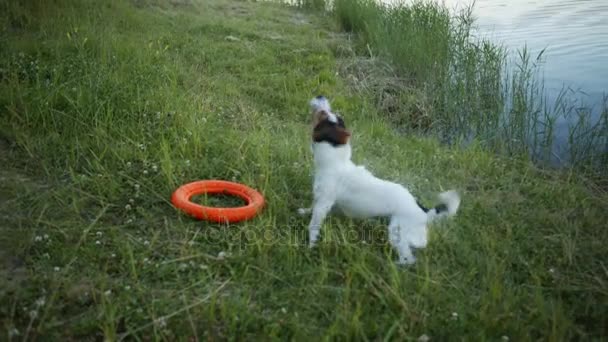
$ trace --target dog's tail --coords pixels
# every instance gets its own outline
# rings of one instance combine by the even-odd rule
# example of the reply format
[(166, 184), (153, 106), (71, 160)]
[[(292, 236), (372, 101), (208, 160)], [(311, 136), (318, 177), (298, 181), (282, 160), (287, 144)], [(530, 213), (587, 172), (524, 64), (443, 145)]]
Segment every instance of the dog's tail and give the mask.
[(324, 95), (319, 95), (312, 99), (309, 104), (310, 104), (311, 108), (314, 112), (323, 111), (331, 112), (331, 110), (329, 102), (326, 97), (322, 96)]
[(427, 213), (428, 219), (430, 221), (440, 216), (453, 216), (457, 211), (459, 207), (461, 200), (459, 195), (455, 190), (451, 190), (439, 194), (438, 198), (440, 203), (434, 207), (429, 209), (425, 207), (418, 202), (418, 206)]

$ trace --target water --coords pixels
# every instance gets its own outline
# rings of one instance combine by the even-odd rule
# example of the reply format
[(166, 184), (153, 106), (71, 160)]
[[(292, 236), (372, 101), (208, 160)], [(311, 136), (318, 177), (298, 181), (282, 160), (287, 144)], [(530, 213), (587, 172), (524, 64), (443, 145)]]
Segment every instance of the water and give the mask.
[[(534, 57), (544, 50), (542, 71), (547, 103), (554, 103), (562, 90), (566, 87), (582, 91), (575, 96), (584, 105), (592, 107), (592, 121), (599, 116), (604, 94), (608, 92), (608, 0), (477, 0), (473, 9), (473, 14), (476, 20), (476, 33), (504, 46), (513, 54), (525, 45)], [(561, 118), (556, 122), (552, 162), (559, 164), (569, 159), (568, 135), (575, 119), (574, 115), (571, 119)], [(447, 7), (457, 9), (467, 4), (457, 0), (444, 0)]]
[[(592, 110), (592, 121), (599, 117), (604, 94), (608, 94), (608, 0), (476, 0), (473, 9), (473, 15), (475, 19), (475, 34), (488, 39), (507, 48), (513, 60), (517, 61), (517, 52), (525, 46), (533, 59), (544, 49), (541, 69), (547, 104), (554, 104), (561, 91), (568, 87), (579, 92), (572, 97), (582, 106), (590, 106)], [(567, 140), (570, 128), (576, 118), (569, 119), (561, 118), (556, 122), (555, 130), (554, 155), (558, 160), (557, 164), (567, 159)], [(448, 8), (456, 10), (465, 8), (471, 4), (471, 0), (436, 0), (444, 3)], [(402, 1), (396, 0), (379, 0), (388, 4)]]
[[(543, 67), (545, 84), (546, 89), (551, 93), (562, 90), (563, 85), (583, 90), (597, 101), (604, 92), (608, 92), (608, 0), (477, 0), (473, 11), (476, 21), (478, 34), (489, 38), (513, 51), (526, 45), (534, 57), (544, 49), (545, 63)], [(462, 8), (464, 1), (452, 0), (444, 0), (448, 8)]]

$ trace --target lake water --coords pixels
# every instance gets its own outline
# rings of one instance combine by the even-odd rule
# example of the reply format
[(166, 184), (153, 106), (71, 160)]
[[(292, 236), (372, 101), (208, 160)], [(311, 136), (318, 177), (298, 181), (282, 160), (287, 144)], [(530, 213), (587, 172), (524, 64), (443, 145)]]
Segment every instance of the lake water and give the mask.
[[(473, 9), (477, 36), (485, 37), (507, 48), (513, 58), (518, 50), (526, 46), (533, 59), (544, 49), (544, 62), (541, 69), (548, 104), (553, 104), (562, 89), (567, 87), (584, 92), (573, 97), (593, 108), (593, 118), (599, 117), (604, 94), (608, 94), (608, 0), (476, 0)], [(562, 118), (556, 122), (554, 152), (558, 164), (567, 159), (567, 137), (571, 123)], [(454, 10), (464, 9), (471, 4), (471, 0), (436, 0)], [(385, 3), (398, 3), (404, 1), (394, 0), (379, 0)]]
[[(563, 85), (581, 89), (597, 99), (604, 92), (608, 92), (608, 0), (477, 0), (473, 11), (478, 28), (478, 33), (507, 47), (512, 51), (527, 45), (533, 57), (545, 48), (545, 63), (543, 67), (545, 84), (548, 91), (559, 91)], [(448, 8), (461, 8), (470, 2), (455, 0), (443, 0)]]
[[(608, 92), (608, 0), (476, 0), (473, 12), (476, 19), (477, 33), (505, 46), (513, 53), (525, 45), (534, 57), (545, 48), (542, 70), (548, 103), (553, 103), (564, 86), (582, 90), (588, 96), (577, 96), (587, 105), (591, 105), (595, 109), (593, 117), (598, 118), (604, 94)], [(568, 159), (568, 148), (567, 139), (571, 122), (563, 118), (558, 120), (555, 129), (556, 138), (553, 148), (557, 164)], [(456, 9), (470, 3), (456, 0), (444, 0), (447, 7)]]

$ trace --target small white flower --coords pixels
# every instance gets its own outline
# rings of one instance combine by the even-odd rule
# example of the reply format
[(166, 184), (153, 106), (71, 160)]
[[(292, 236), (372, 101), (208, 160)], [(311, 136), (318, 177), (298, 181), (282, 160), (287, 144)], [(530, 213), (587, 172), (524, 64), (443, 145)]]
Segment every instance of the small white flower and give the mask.
[(130, 204), (132, 204), (136, 201), (132, 198), (130, 198), (129, 201)]
[(95, 243), (97, 245), (101, 245), (101, 242), (98, 240), (96, 240)]
[(105, 296), (109, 296), (113, 293), (112, 292), (109, 288), (109, 290), (106, 290), (104, 293)]
[(181, 263), (179, 266), (179, 270), (182, 271), (186, 270), (188, 266), (186, 263)]
[(35, 303), (36, 308), (37, 307), (40, 307), (44, 306), (46, 302), (44, 297), (40, 297), (42, 298), (37, 299)]
[(140, 184), (136, 183), (137, 184), (134, 184), (135, 189), (138, 190), (140, 189)]
[(165, 317), (162, 317), (158, 319), (154, 322), (157, 324), (159, 328), (165, 328), (167, 324)]
[(133, 209), (132, 208), (130, 204), (126, 204), (125, 206), (125, 210), (129, 211), (129, 210)]
[(185, 162), (186, 166), (190, 166), (190, 160), (186, 160)]
[(155, 173), (156, 172), (158, 171), (158, 167), (156, 165), (152, 165), (152, 169)]
[(36, 236), (34, 239), (34, 241), (39, 242), (43, 240), (42, 236)]
[(142, 243), (146, 246), (150, 245), (150, 242), (147, 240), (146, 240)]
[(129, 218), (131, 219), (126, 220), (126, 224), (130, 224), (133, 223), (133, 219)]
[(111, 253), (111, 258), (115, 258), (116, 256), (116, 254), (115, 253)]
[(126, 166), (130, 168), (132, 165), (132, 163), (131, 162), (127, 162), (126, 165)]
[(145, 263), (148, 263), (149, 261), (149, 257), (148, 259), (147, 257), (143, 259), (144, 264)]
[(97, 231), (96, 234), (97, 237), (100, 237), (104, 234), (100, 231)]
[(46, 241), (47, 240), (49, 239), (49, 235), (48, 234), (44, 234), (43, 237)]
[(457, 320), (458, 318), (458, 313), (456, 312), (452, 312), (451, 316), (452, 320)]
[(143, 173), (144, 175), (148, 175), (148, 170), (145, 170), (144, 168)]
[(207, 270), (208, 268), (208, 266), (204, 264), (200, 264), (199, 267), (201, 270)]
[(501, 338), (501, 342), (502, 341), (506, 342), (509, 341), (509, 337), (505, 335), (504, 334)]
[(227, 257), (227, 253), (223, 251), (221, 251), (220, 253), (219, 251), (217, 258), (220, 260), (222, 260), (226, 258)]
[(420, 342), (427, 342), (431, 339), (430, 338), (428, 335), (424, 334), (420, 336), (419, 336), (417, 341)]
[(281, 308), (281, 312), (284, 314), (288, 313), (287, 312), (286, 308), (282, 307), (284, 308)]
[(549, 268), (549, 273), (554, 274), (556, 270), (554, 269), (556, 268)]
[(59, 272), (60, 271), (60, 267), (56, 266), (55, 265), (54, 270), (55, 272)]
[(138, 145), (139, 149), (142, 150), (142, 151), (146, 149), (145, 145), (142, 143)]
[(126, 287), (125, 285), (125, 290), (129, 291), (131, 288), (131, 286), (127, 285)]

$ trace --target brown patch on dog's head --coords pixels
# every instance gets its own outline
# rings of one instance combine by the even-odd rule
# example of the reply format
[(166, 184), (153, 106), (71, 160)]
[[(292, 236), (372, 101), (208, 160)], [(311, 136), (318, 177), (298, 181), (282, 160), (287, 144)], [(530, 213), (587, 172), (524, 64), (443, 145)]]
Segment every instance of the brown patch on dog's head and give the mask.
[(333, 118), (327, 113), (317, 115), (317, 120), (314, 125), (312, 137), (314, 142), (328, 142), (333, 146), (346, 145), (352, 133), (345, 128), (344, 121), (338, 116), (333, 113)]

